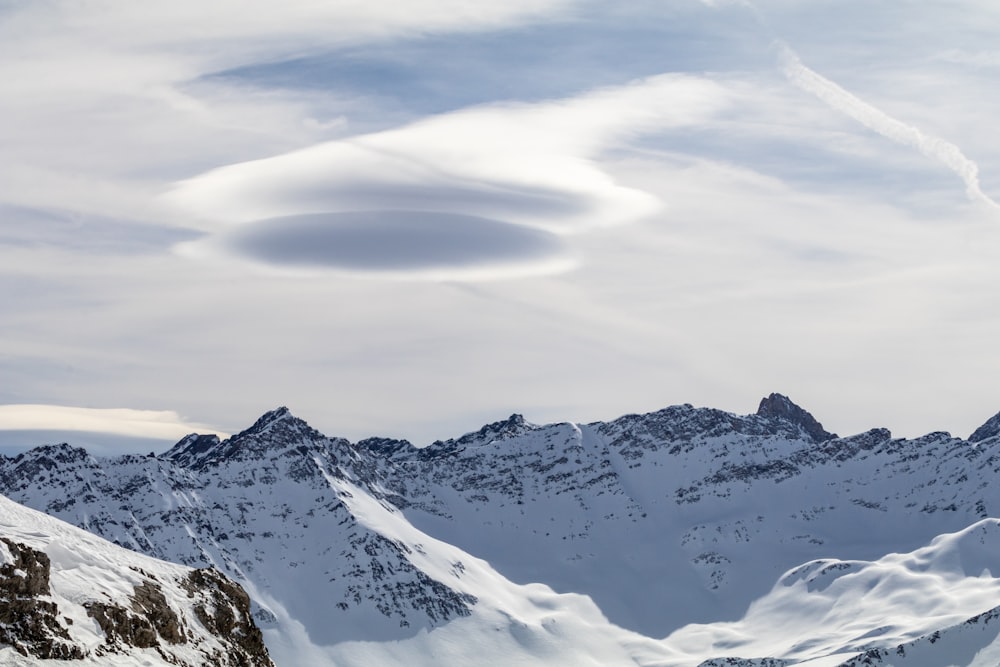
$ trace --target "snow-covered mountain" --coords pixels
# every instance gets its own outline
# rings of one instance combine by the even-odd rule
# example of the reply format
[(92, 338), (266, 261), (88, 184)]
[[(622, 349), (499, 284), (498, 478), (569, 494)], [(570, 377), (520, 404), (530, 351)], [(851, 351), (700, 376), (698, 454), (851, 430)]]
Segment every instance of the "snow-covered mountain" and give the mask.
[[(668, 643), (696, 658), (705, 655), (742, 656), (780, 656), (790, 664), (813, 664), (817, 659), (835, 664), (953, 665), (969, 665), (977, 652), (997, 644), (989, 653), (995, 658), (1000, 656), (1000, 579), (991, 575), (1000, 561), (1000, 519), (985, 519), (962, 531), (938, 536), (932, 543), (910, 553), (890, 554), (874, 562), (827, 559), (813, 561), (786, 572), (766, 595), (754, 602), (740, 622), (687, 626), (672, 634)], [(998, 661), (980, 663), (996, 667)], [(939, 658), (928, 659), (937, 650)]]
[[(986, 572), (969, 573), (941, 555), (938, 580), (900, 574), (892, 603), (878, 604), (864, 592), (897, 553), (927, 554), (953, 539), (937, 536), (995, 530), (987, 518), (1000, 515), (1000, 493), (989, 484), (1000, 468), (1000, 417), (994, 417), (966, 441), (938, 432), (914, 440), (894, 439), (884, 428), (842, 438), (828, 432), (807, 412), (777, 393), (764, 399), (756, 414), (744, 416), (685, 405), (602, 423), (533, 425), (517, 415), (452, 440), (417, 449), (406, 442), (375, 438), (355, 443), (323, 436), (283, 408), (265, 414), (249, 429), (227, 440), (192, 434), (161, 456), (98, 458), (70, 445), (46, 446), (0, 462), (0, 492), (130, 548), (180, 564), (216, 567), (244, 585), (277, 665), (354, 664), (489, 664), (562, 664), (697, 665), (709, 659), (767, 658), (826, 667), (913, 643), (914, 656), (935, 631), (963, 638), (971, 626), (987, 627), (1000, 598), (990, 572), (1000, 572), (1000, 555), (993, 540), (982, 550)], [(819, 596), (814, 581), (820, 571), (838, 582)], [(927, 591), (942, 591), (957, 582), (937, 603), (920, 603)], [(760, 630), (772, 621), (784, 641)], [(831, 600), (839, 615), (818, 611)]]
[(273, 667), (251, 615), (248, 594), (216, 571), (193, 569), (161, 561), (118, 547), (88, 532), (0, 497), (0, 665), (35, 665), (50, 661), (64, 664), (68, 661), (97, 665), (130, 665), (190, 667)]

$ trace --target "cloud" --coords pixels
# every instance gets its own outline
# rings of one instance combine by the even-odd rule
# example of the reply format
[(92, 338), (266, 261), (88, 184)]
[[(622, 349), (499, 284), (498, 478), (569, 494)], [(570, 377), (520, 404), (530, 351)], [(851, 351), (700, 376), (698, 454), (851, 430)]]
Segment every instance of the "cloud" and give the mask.
[(397, 209), (435, 211), (480, 216), (562, 232), (631, 221), (658, 209), (658, 200), (641, 191), (617, 185), (593, 158), (620, 141), (652, 131), (702, 122), (727, 104), (723, 87), (698, 77), (664, 75), (563, 100), (534, 104), (501, 104), (474, 108), (428, 118), (399, 128), (320, 144), (273, 157), (226, 166), (179, 183), (166, 199), (184, 211), (196, 214), (207, 228), (257, 219), (317, 212)]
[[(590, 419), (686, 401), (748, 411), (760, 393), (781, 389), (828, 416), (857, 415), (832, 430), (951, 428), (965, 432), (996, 410), (999, 319), (987, 308), (998, 273), (990, 254), (1000, 230), (983, 206), (968, 206), (952, 172), (802, 93), (776, 69), (770, 34), (732, 3), (621, 3), (491, 5), (435, 5), (365, 2), (255, 4), (76, 2), (22, 2), (0, 22), (0, 201), (82, 215), (79, 231), (66, 216), (42, 221), (5, 207), (0, 289), (0, 403), (130, 405), (139, 386), (146, 406), (167, 406), (223, 429), (244, 427), (265, 409), (286, 403), (327, 433), (357, 437), (388, 433), (428, 443), (517, 410), (539, 410), (532, 419)], [(988, 70), (927, 60), (952, 48), (990, 55), (995, 24), (983, 9), (956, 12), (943, 5), (758, 1), (776, 30), (800, 47), (806, 63), (879, 110), (956, 144), (981, 168), (982, 189), (992, 195), (998, 141), (987, 131), (997, 106)], [(446, 260), (364, 252), (365, 268), (342, 268), (345, 230), (305, 227), (286, 236), (265, 220), (326, 212), (364, 214), (388, 210), (470, 216), (467, 238)], [(498, 259), (478, 256), (490, 276), (519, 275), (579, 255), (586, 270), (470, 284), (464, 253), (490, 238), (485, 229), (543, 231)], [(206, 262), (151, 252), (192, 237), (164, 227), (198, 227)], [(338, 279), (344, 274), (461, 277), (463, 282)], [(320, 273), (324, 279), (286, 281), (232, 260), (275, 271)], [(292, 244), (292, 258), (249, 257), (268, 250), (262, 240)], [(352, 65), (401, 61), (401, 88), (381, 70)], [(153, 199), (177, 182), (177, 209), (160, 210)], [(346, 14), (398, 13), (384, 28)], [(354, 243), (385, 243), (386, 229), (375, 224)], [(418, 121), (418, 116), (471, 103), (492, 103)], [(279, 68), (266, 78), (256, 68), (283, 62), (310, 87)], [(302, 70), (301, 63), (344, 61), (341, 69)], [(668, 69), (702, 74), (630, 80)], [(943, 383), (967, 389), (942, 398), (932, 392)], [(476, 31), (498, 28), (487, 44)], [(509, 6), (522, 12), (494, 22)], [(219, 75), (244, 66), (246, 77)], [(616, 85), (581, 95), (592, 85)]]
[(849, 116), (870, 129), (895, 142), (915, 148), (925, 155), (940, 162), (959, 176), (966, 185), (966, 193), (970, 199), (988, 204), (991, 208), (1000, 209), (998, 205), (982, 191), (979, 181), (979, 170), (977, 164), (965, 156), (957, 146), (938, 137), (927, 135), (918, 128), (898, 120), (866, 102), (805, 66), (794, 51), (783, 42), (778, 41), (779, 56), (785, 76), (796, 86), (813, 95), (831, 107)]
[(415, 211), (369, 211), (365, 212), (308, 214), (263, 220), (237, 226), (211, 239), (192, 242), (183, 246), (180, 253), (202, 258), (237, 257), (296, 274), (314, 274), (320, 271), (356, 272), (386, 277), (399, 276), (438, 279), (469, 279), (518, 276), (561, 271), (573, 265), (559, 237), (544, 231), (473, 216)]
[(174, 411), (141, 410), (122, 408), (106, 409), (34, 404), (0, 405), (0, 431), (74, 431), (153, 439), (178, 439), (193, 432), (204, 433), (214, 433), (223, 437), (229, 437), (207, 425), (186, 422)]
[(148, 204), (163, 183), (217, 165), (288, 150), (340, 134), (345, 110), (357, 111), (358, 103), (329, 90), (309, 92), (258, 90), (205, 78), (220, 70), (405, 38), (425, 38), (445, 33), (504, 29), (557, 16), (572, 6), (572, 0), (518, 0), (486, 6), (470, 0), (415, 0), (404, 5), (384, 0), (364, 2), (316, 2), (293, 0), (276, 4), (260, 0), (245, 2), (179, 0), (139, 9), (127, 3), (106, 0), (84, 3), (57, 0), (41, 3), (9, 3), (0, 8), (0, 88), (0, 151), (5, 157), (0, 185), (0, 201), (27, 207), (50, 207), (56, 193), (63, 208), (144, 222), (160, 214)]
[(201, 233), (174, 226), (152, 224), (137, 225), (133, 222), (58, 210), (39, 210), (7, 205), (0, 203), (0, 216), (6, 222), (0, 230), (0, 246), (28, 248), (40, 246), (76, 251), (82, 254), (106, 255), (111, 254), (160, 254), (175, 244), (197, 238)]
[(983, 50), (972, 52), (961, 49), (950, 49), (937, 55), (934, 59), (943, 62), (960, 65), (966, 65), (974, 67), (991, 68), (1000, 67), (1000, 52), (994, 51)]
[[(314, 49), (376, 41), (403, 36), (503, 28), (545, 17), (570, 8), (573, 0), (515, 0), (485, 6), (471, 0), (412, 0), (404, 6), (390, 0), (369, 0), (365, 2), (313, 2), (309, 0), (288, 0), (278, 5), (267, 0), (181, 0), (142, 8), (115, 1), (104, 0), (83, 4), (67, 0), (42, 3), (24, 3), (6, 11), (0, 32), (10, 44), (17, 44), (33, 57), (43, 56), (54, 43), (89, 55), (128, 50), (155, 61), (158, 54), (182, 55), (180, 62), (219, 67), (234, 63), (272, 58), (281, 53), (302, 53)], [(94, 72), (99, 81), (129, 69), (118, 66), (107, 72)]]
[[(506, 258), (517, 244), (519, 258), (550, 262), (556, 243), (540, 235), (529, 237), (518, 225), (563, 234), (635, 221), (660, 209), (661, 201), (645, 192), (617, 184), (595, 159), (609, 148), (645, 133), (702, 122), (727, 104), (723, 87), (698, 77), (664, 75), (567, 99), (536, 104), (504, 104), (479, 107), (429, 118), (395, 129), (321, 144), (269, 158), (222, 167), (178, 184), (166, 200), (211, 232), (257, 220), (325, 213), (350, 214), (351, 248), (360, 249), (361, 225), (370, 225), (361, 256), (366, 267), (421, 268), (441, 265), (443, 249), (460, 265)], [(276, 255), (260, 251), (275, 238), (276, 223), (268, 222), (215, 244), (252, 253), (257, 260), (273, 261)], [(332, 225), (325, 238), (345, 242), (347, 218), (327, 216), (286, 224), (280, 236), (288, 242), (294, 229), (315, 240), (323, 221)], [(406, 261), (382, 240), (390, 232), (404, 234), (408, 250)], [(410, 221), (403, 225), (401, 215), (359, 216), (376, 211), (410, 211)], [(472, 251), (478, 241), (487, 241), (504, 240), (488, 252)], [(340, 253), (334, 263), (341, 268), (353, 267)], [(433, 223), (420, 213), (444, 214)], [(458, 237), (446, 240), (446, 229)]]

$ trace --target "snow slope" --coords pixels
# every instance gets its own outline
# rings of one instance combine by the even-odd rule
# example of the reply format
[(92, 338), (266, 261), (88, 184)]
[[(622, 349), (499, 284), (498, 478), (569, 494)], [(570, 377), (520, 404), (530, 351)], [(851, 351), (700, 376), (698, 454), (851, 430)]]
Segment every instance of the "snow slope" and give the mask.
[(721, 658), (778, 657), (793, 665), (841, 655), (836, 663), (859, 664), (878, 655), (883, 661), (874, 664), (961, 666), (972, 664), (976, 654), (996, 643), (1000, 628), (1000, 580), (991, 573), (1000, 574), (1000, 519), (986, 519), (958, 532), (940, 536), (926, 546), (909, 553), (890, 554), (874, 562), (825, 559), (809, 562), (786, 573), (767, 595), (754, 602), (740, 622), (687, 626), (671, 634), (665, 641), (671, 648), (690, 657), (680, 664), (697, 665), (708, 655)]
[(259, 634), (252, 622), (245, 594), (214, 571), (197, 571), (128, 551), (90, 533), (0, 497), (0, 643), (0, 665), (66, 664), (66, 660), (92, 665), (256, 666), (272, 666)]
[(405, 500), (398, 503), (414, 526), (483, 558), (515, 581), (545, 581), (556, 589), (590, 595), (613, 622), (650, 636), (664, 636), (686, 623), (736, 619), (785, 570), (817, 558), (874, 560), (889, 552), (913, 550), (942, 533), (962, 529), (1000, 509), (1000, 491), (990, 483), (1000, 469), (1000, 438), (971, 443), (938, 432), (915, 440), (895, 440), (884, 428), (845, 438), (812, 437), (796, 422), (757, 415), (743, 416), (679, 405), (656, 413), (627, 416), (607, 424), (530, 425), (516, 417), (487, 427), (485, 432), (419, 449), (399, 445), (389, 456), (379, 483)]

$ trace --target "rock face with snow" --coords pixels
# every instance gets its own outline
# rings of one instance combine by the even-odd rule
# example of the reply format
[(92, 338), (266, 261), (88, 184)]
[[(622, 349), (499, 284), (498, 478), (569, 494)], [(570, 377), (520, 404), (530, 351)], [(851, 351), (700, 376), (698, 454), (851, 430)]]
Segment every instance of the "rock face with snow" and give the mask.
[(0, 548), (4, 563), (0, 567), (0, 644), (8, 644), (24, 656), (31, 655), (45, 659), (82, 659), (85, 654), (81, 647), (72, 643), (70, 636), (59, 616), (56, 604), (47, 599), (52, 595), (49, 584), (50, 572), (50, 561), (45, 553), (5, 537), (0, 537), (4, 546)]
[(90, 534), (0, 497), (0, 664), (30, 665), (44, 659), (107, 665), (168, 665), (192, 667), (273, 667), (261, 634), (250, 615), (249, 596), (238, 586), (215, 570), (195, 570), (155, 560), (119, 547)]
[(796, 424), (802, 428), (805, 434), (815, 442), (820, 442), (838, 437), (824, 430), (821, 424), (809, 413), (795, 404), (787, 397), (777, 393), (773, 393), (761, 400), (756, 414), (762, 417), (782, 420)]
[(997, 437), (1000, 433), (1000, 413), (998, 413), (974, 431), (969, 437), (969, 441), (976, 443), (989, 439)]
[(996, 607), (955, 625), (936, 630), (894, 647), (870, 648), (836, 665), (835, 667), (923, 667), (931, 665), (974, 667), (990, 667), (1000, 662), (1000, 607)]
[[(69, 445), (45, 446), (0, 462), (0, 492), (134, 550), (189, 566), (216, 568), (240, 582), (250, 595), (252, 612), (280, 664), (393, 664), (392, 646), (424, 647), (428, 664), (462, 664), (477, 654), (442, 657), (440, 642), (458, 629), (530, 664), (554, 664), (556, 653), (572, 664), (581, 645), (608, 664), (696, 665), (711, 660), (803, 660), (805, 655), (777, 642), (773, 653), (733, 654), (712, 641), (693, 653), (684, 648), (687, 624), (738, 620), (801, 564), (823, 559), (844, 563), (873, 562), (889, 553), (918, 550), (939, 535), (960, 531), (1000, 511), (1000, 493), (991, 482), (1000, 469), (1000, 438), (992, 436), (988, 422), (969, 442), (938, 432), (912, 440), (894, 439), (885, 428), (840, 438), (786, 397), (772, 393), (751, 416), (683, 405), (603, 423), (534, 425), (518, 414), (463, 436), (418, 449), (406, 441), (374, 438), (355, 443), (324, 436), (282, 407), (227, 440), (192, 434), (161, 456), (98, 458)], [(899, 632), (872, 634), (869, 644), (822, 644), (849, 649), (885, 649), (920, 638), (913, 623)], [(1000, 597), (960, 611), (970, 618), (1000, 604)], [(807, 584), (797, 595), (813, 595)]]

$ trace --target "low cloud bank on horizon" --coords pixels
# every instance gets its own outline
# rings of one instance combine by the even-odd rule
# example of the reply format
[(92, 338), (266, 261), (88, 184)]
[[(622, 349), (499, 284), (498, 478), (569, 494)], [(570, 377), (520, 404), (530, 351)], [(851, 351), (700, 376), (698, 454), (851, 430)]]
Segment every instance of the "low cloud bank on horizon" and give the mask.
[(177, 440), (190, 433), (215, 434), (225, 438), (229, 436), (207, 425), (189, 422), (173, 411), (118, 408), (86, 408), (71, 406), (27, 404), (0, 405), (0, 431), (74, 431), (164, 440)]

